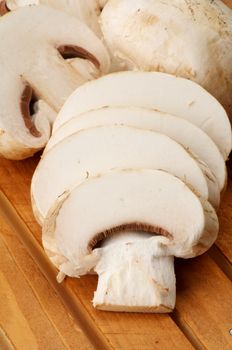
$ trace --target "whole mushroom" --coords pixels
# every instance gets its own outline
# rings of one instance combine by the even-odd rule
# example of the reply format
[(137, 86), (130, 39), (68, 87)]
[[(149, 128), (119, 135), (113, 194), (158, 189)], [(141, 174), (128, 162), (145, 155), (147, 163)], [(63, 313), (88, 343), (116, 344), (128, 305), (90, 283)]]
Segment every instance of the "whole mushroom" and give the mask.
[(232, 85), (232, 10), (220, 0), (211, 1), (207, 0), (196, 1), (174, 0), (109, 0), (101, 13), (101, 28), (106, 42), (112, 54), (126, 64), (128, 69), (165, 72), (190, 79), (198, 83), (219, 100), (232, 118), (232, 105), (231, 101)]

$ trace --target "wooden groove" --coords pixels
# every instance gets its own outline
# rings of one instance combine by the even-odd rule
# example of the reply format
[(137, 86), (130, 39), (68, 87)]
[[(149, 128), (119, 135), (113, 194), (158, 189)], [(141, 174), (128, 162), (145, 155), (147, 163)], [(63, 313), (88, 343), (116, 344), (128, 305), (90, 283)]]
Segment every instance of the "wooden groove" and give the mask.
[(91, 317), (83, 307), (83, 305), (70, 289), (65, 288), (64, 284), (60, 284), (56, 282), (56, 277), (57, 271), (50, 263), (48, 259), (45, 255), (41, 247), (32, 234), (26, 225), (22, 220), (5, 195), (0, 190), (0, 212), (1, 214), (12, 228), (22, 242), (32, 258), (34, 260), (41, 271), (60, 297), (71, 315), (75, 320), (86, 335), (91, 343), (93, 344), (94, 348), (104, 350), (111, 350), (113, 347), (106, 338)]
[(7, 335), (2, 328), (0, 324), (0, 349), (3, 350), (16, 350), (12, 343), (11, 342)]
[[(36, 299), (41, 308), (42, 312), (44, 313), (51, 324), (52, 325), (59, 336), (61, 341), (65, 347), (66, 348), (68, 349), (69, 348), (66, 341), (63, 337), (59, 330), (56, 326), (55, 324), (49, 316), (49, 314), (44, 306), (39, 299), (35, 289), (33, 286), (33, 285), (30, 280), (31, 279), (28, 279), (24, 271), (18, 263), (17, 260), (12, 252), (8, 246), (3, 237), (3, 242), (4, 246), (12, 260), (13, 260), (15, 264), (22, 274), (27, 281), (31, 289), (31, 291)], [(1, 350), (2, 350), (1, 346), (0, 349)]]
[(216, 245), (213, 245), (208, 252), (208, 253), (210, 256), (216, 263), (224, 273), (231, 281), (232, 279), (232, 265), (228, 259), (227, 258)]
[(206, 348), (188, 325), (181, 317), (178, 311), (175, 309), (170, 315), (172, 319), (182, 332), (189, 341), (193, 347), (194, 348), (197, 350), (207, 350), (207, 348)]

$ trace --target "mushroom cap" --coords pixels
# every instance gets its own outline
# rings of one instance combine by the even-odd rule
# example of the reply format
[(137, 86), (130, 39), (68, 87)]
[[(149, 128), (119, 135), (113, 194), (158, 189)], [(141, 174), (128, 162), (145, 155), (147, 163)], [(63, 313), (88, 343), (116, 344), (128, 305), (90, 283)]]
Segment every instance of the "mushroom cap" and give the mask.
[(109, 0), (101, 15), (101, 27), (106, 42), (111, 52), (125, 63), (128, 69), (137, 69), (145, 71), (160, 71), (190, 79), (200, 84), (220, 101), (232, 119), (232, 105), (231, 101), (232, 87), (232, 10), (225, 5), (221, 0), (210, 1), (206, 0), (197, 1), (193, 0), (144, 0)]
[(153, 131), (123, 126), (102, 126), (83, 130), (66, 137), (43, 155), (32, 178), (31, 191), (33, 207), (35, 215), (40, 223), (42, 223), (49, 209), (57, 198), (64, 192), (76, 184), (81, 182), (90, 176), (94, 176), (100, 173), (104, 173), (114, 168), (145, 168), (162, 169), (174, 174), (187, 182), (196, 191), (206, 198), (208, 198), (209, 193), (206, 179), (199, 165), (183, 147), (167, 136)]
[(73, 117), (85, 112), (107, 106), (118, 107), (129, 106), (149, 108), (172, 114), (185, 119), (198, 126), (209, 135), (219, 148), (225, 160), (230, 152), (232, 143), (230, 122), (225, 111), (218, 101), (199, 85), (187, 79), (179, 78), (168, 74), (156, 72), (121, 72), (119, 73), (110, 74), (85, 84), (72, 93), (59, 113), (54, 124), (54, 132), (63, 124)]
[[(155, 237), (150, 239), (149, 245), (152, 251), (153, 238), (156, 257), (173, 255), (178, 257), (189, 258), (203, 253), (212, 245), (218, 235), (218, 221), (217, 216), (213, 208), (206, 200), (199, 197), (190, 190), (188, 186), (179, 179), (169, 173), (158, 170), (119, 170), (88, 179), (59, 197), (49, 212), (43, 226), (43, 245), (55, 262), (57, 253), (60, 263), (63, 258), (64, 268), (68, 266), (70, 270), (62, 270), (62, 264), (58, 267), (65, 273), (77, 276), (85, 272), (85, 265), (91, 255), (92, 250), (98, 242), (111, 234), (125, 230), (136, 230), (154, 233)], [(96, 260), (91, 262), (95, 264)]]
[[(75, 18), (59, 11), (43, 6), (32, 6), (18, 9), (3, 16), (0, 21), (0, 49), (1, 53), (0, 68), (1, 81), (0, 90), (1, 99), (0, 104), (0, 154), (14, 159), (14, 152), (17, 159), (32, 155), (36, 150), (43, 147), (47, 142), (50, 132), (50, 126), (46, 120), (54, 120), (55, 113), (59, 110), (70, 93), (79, 85), (85, 81), (74, 67), (63, 59), (62, 54), (77, 54), (93, 62), (101, 73), (108, 71), (109, 65), (109, 57), (101, 41), (82, 23)], [(34, 99), (38, 101), (34, 115), (30, 116), (30, 101)]]
[(179, 118), (173, 115), (149, 109), (128, 107), (110, 107), (106, 108), (101, 108), (97, 110), (90, 111), (74, 117), (57, 129), (52, 136), (46, 146), (45, 153), (64, 138), (82, 129), (104, 125), (124, 125), (156, 131), (164, 134), (170, 137), (182, 145), (186, 149), (192, 153), (197, 155), (200, 159), (206, 163), (218, 181), (220, 189), (221, 191), (225, 187), (227, 176), (225, 162), (217, 146), (208, 135), (197, 126), (182, 118)]

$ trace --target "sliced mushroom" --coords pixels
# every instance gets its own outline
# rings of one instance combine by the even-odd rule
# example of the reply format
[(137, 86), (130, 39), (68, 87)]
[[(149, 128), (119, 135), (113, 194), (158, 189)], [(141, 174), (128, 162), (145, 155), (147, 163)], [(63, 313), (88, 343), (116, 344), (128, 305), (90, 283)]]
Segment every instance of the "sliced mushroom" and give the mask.
[(0, 50), (1, 54), (0, 65), (0, 74), (1, 78), (0, 91), (1, 98), (0, 103), (0, 154), (8, 158), (19, 159), (32, 155), (35, 151), (44, 146), (49, 138), (50, 128), (48, 121), (52, 124), (56, 115), (66, 99), (75, 88), (86, 81), (73, 66), (63, 59), (62, 54), (70, 50), (82, 59), (84, 57), (95, 65), (101, 75), (109, 69), (109, 57), (101, 42), (85, 25), (73, 17), (59, 11), (43, 6), (20, 8), (3, 16), (0, 21)]
[[(173, 268), (173, 256), (188, 258), (204, 253), (215, 241), (218, 231), (218, 221), (215, 211), (207, 201), (197, 196), (179, 179), (165, 172), (156, 170), (120, 170), (89, 179), (61, 196), (56, 202), (47, 215), (43, 228), (43, 244), (49, 256), (56, 264), (61, 272), (59, 278), (65, 275), (78, 277), (86, 273), (93, 267), (99, 275), (98, 287), (93, 300), (94, 306), (102, 310), (119, 311), (170, 312), (174, 307), (175, 303), (175, 280)], [(118, 243), (94, 249), (99, 241), (110, 235), (126, 230), (138, 230), (153, 233), (154, 237), (138, 241)]]
[(219, 148), (225, 160), (231, 151), (231, 128), (228, 117), (225, 111), (215, 98), (208, 93), (201, 87), (192, 81), (162, 73), (152, 72), (122, 72), (108, 75), (88, 83), (76, 90), (68, 99), (61, 110), (54, 124), (54, 131), (73, 117), (85, 112), (107, 106), (121, 107), (125, 106), (142, 107), (153, 109), (172, 114), (185, 119), (198, 126), (209, 135)]
[(48, 143), (44, 152), (46, 152), (64, 138), (82, 129), (104, 125), (124, 125), (153, 130), (165, 134), (184, 146), (187, 150), (196, 155), (209, 166), (210, 169), (215, 175), (221, 191), (225, 187), (227, 175), (226, 174), (226, 168), (224, 160), (216, 145), (209, 136), (198, 127), (184, 119), (176, 117), (172, 115), (153, 110), (149, 110), (144, 108), (122, 107), (109, 107), (91, 111), (74, 117), (55, 131)]
[(65, 191), (77, 183), (82, 182), (85, 178), (106, 172), (113, 168), (147, 168), (162, 169), (170, 172), (186, 181), (199, 193), (206, 199), (209, 195), (208, 188), (206, 179), (199, 165), (184, 148), (173, 140), (166, 136), (152, 131), (123, 126), (103, 126), (101, 127), (86, 129), (69, 136), (57, 144), (46, 153), (43, 156), (33, 176), (31, 190), (34, 213), (40, 223), (43, 223), (45, 216), (55, 200)]
[(125, 63), (128, 69), (133, 69), (145, 71), (161, 71), (193, 80), (201, 85), (220, 101), (232, 119), (232, 105), (231, 101), (232, 89), (232, 10), (225, 5), (221, 0), (203, 0), (199, 1), (193, 0), (147, 0), (109, 0), (101, 15), (101, 26), (105, 40), (111, 52)]

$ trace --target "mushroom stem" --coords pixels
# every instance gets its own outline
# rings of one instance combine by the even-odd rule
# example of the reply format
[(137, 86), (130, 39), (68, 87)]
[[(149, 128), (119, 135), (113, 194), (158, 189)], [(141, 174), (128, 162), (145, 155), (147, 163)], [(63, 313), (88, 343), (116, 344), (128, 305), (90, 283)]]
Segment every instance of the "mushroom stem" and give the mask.
[(147, 312), (171, 312), (175, 305), (176, 292), (175, 287), (174, 260), (173, 256), (166, 256), (160, 243), (160, 236), (152, 236), (145, 233), (123, 233), (120, 235), (116, 235), (106, 240), (103, 247), (99, 249), (100, 255), (100, 259), (96, 265), (95, 270), (99, 276), (97, 288), (93, 300), (93, 305), (98, 309), (110, 311)]

